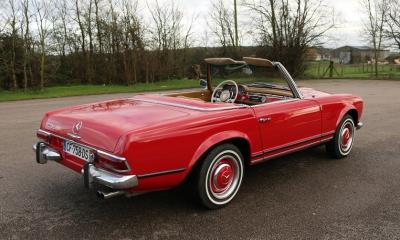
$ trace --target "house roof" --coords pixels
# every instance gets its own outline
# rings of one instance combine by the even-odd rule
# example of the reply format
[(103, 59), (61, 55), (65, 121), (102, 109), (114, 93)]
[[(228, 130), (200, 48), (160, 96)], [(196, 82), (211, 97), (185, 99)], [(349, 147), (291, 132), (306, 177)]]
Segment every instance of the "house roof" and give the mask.
[[(339, 47), (334, 50), (338, 50), (346, 48), (354, 49), (362, 51), (373, 51), (374, 49), (368, 46), (359, 46), (349, 45), (346, 45)], [(389, 51), (385, 49), (384, 49), (380, 49), (380, 51)]]
[(336, 49), (347, 48), (351, 48), (361, 50), (371, 50), (373, 49), (367, 46), (357, 46), (349, 45), (345, 45)]

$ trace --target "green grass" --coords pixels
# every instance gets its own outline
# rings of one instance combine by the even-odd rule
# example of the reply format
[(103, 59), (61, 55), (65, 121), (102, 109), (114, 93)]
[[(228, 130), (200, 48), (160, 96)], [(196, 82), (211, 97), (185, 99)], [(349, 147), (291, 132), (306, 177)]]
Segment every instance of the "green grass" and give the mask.
[(166, 90), (181, 89), (189, 88), (198, 87), (199, 85), (198, 81), (194, 80), (171, 80), (154, 83), (141, 83), (130, 86), (116, 85), (109, 85), (105, 86), (101, 85), (81, 85), (67, 86), (49, 87), (42, 91), (36, 91), (30, 90), (26, 92), (22, 91), (0, 91), (0, 102), (9, 101), (35, 99), (55, 98), (62, 97), (72, 96), (93, 95), (101, 94), (122, 93), (130, 93), (152, 91)]
[[(62, 86), (48, 87), (41, 91), (30, 90), (26, 92), (21, 90), (15, 91), (0, 91), (0, 102), (22, 100), (55, 98), (73, 96), (96, 95), (101, 94), (124, 93), (132, 93), (152, 91), (156, 91), (180, 89), (194, 88), (199, 87), (199, 82), (196, 80), (191, 80), (186, 79), (182, 80), (172, 80), (146, 84), (147, 83), (141, 83), (130, 86), (118, 85), (80, 85)], [(255, 79), (245, 78), (237, 78), (233, 79), (238, 83), (244, 83), (253, 82)], [(212, 82), (214, 86), (227, 79), (217, 78)], [(271, 79), (271, 83), (275, 81), (275, 79)]]
[[(366, 64), (336, 64), (335, 62), (334, 66), (337, 72), (333, 72), (333, 78), (344, 78), (367, 79), (375, 79), (374, 66)], [(323, 62), (313, 62), (309, 64), (305, 72), (304, 77), (307, 78), (329, 78), (329, 72), (327, 72), (324, 77), (323, 75), (329, 65), (329, 62), (325, 61)], [(378, 70), (379, 72), (378, 79), (400, 79), (400, 66), (392, 65), (378, 65)]]

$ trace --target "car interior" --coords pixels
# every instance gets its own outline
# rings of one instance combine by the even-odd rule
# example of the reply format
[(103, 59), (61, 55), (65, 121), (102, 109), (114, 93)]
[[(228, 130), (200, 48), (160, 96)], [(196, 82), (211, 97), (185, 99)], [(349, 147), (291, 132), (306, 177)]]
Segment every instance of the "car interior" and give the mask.
[(200, 85), (204, 88), (200, 90), (181, 93), (170, 94), (167, 96), (183, 98), (188, 98), (200, 101), (216, 103), (233, 103), (251, 105), (255, 105), (269, 103), (294, 98), (293, 92), (289, 86), (287, 81), (278, 70), (274, 67), (274, 63), (266, 59), (252, 58), (243, 58), (243, 61), (236, 61), (229, 58), (210, 58), (205, 60), (207, 67), (207, 80), (200, 80)]

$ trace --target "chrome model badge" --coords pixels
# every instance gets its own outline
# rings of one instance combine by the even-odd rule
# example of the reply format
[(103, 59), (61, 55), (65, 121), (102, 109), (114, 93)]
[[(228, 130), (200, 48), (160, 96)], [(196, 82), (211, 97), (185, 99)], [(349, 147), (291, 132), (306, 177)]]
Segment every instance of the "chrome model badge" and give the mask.
[(82, 121), (79, 121), (79, 122), (74, 125), (73, 124), (72, 131), (74, 134), (78, 134), (78, 133), (82, 127), (83, 124)]

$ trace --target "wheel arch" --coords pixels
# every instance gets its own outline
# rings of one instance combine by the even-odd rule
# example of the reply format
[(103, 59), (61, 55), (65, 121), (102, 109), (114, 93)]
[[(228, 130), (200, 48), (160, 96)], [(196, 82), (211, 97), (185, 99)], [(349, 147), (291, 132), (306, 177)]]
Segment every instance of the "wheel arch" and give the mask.
[(355, 107), (351, 106), (347, 106), (349, 107), (344, 108), (341, 112), (338, 119), (337, 120), (336, 124), (336, 128), (338, 127), (341, 121), (344, 117), (345, 115), (349, 115), (353, 118), (355, 125), (357, 125), (359, 121), (359, 115), (358, 111)]
[(347, 111), (345, 115), (347, 115), (347, 114), (351, 116), (353, 119), (355, 124), (357, 124), (359, 120), (358, 119), (358, 111), (354, 108), (352, 109), (351, 109), (348, 111)]
[(209, 152), (216, 147), (222, 144), (230, 143), (236, 146), (240, 151), (244, 159), (244, 164), (248, 164), (250, 162), (251, 152), (251, 147), (250, 140), (247, 135), (241, 132), (234, 131), (224, 132), (212, 136), (202, 143), (193, 156), (188, 167), (190, 173), (194, 167), (200, 163)]

